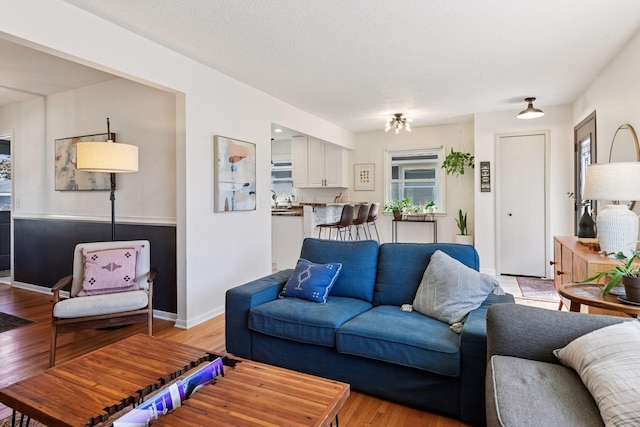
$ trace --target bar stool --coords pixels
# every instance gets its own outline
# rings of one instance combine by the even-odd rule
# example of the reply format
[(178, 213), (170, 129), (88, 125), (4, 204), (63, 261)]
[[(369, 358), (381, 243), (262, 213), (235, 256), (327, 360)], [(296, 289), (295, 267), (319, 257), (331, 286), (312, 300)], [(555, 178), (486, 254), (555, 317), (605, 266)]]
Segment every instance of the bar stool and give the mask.
[(352, 226), (355, 227), (356, 232), (355, 239), (360, 241), (359, 230), (361, 227), (363, 230), (365, 240), (367, 237), (367, 233), (365, 228), (365, 224), (367, 220), (369, 214), (370, 206), (369, 204), (360, 204), (357, 216), (353, 219)]
[(378, 215), (379, 207), (380, 203), (373, 203), (370, 207), (368, 215), (366, 222), (367, 230), (369, 234), (369, 238), (372, 239), (372, 236), (370, 228), (371, 224), (373, 224), (376, 234), (377, 238), (376, 240), (380, 241), (379, 236), (376, 224), (376, 222)]
[[(345, 240), (345, 236), (348, 231), (349, 235), (349, 240), (353, 240), (350, 228), (352, 224), (354, 215), (354, 205), (347, 204), (343, 206), (341, 217), (339, 222), (322, 224), (317, 224), (318, 230), (318, 238), (321, 238), (322, 228), (329, 228), (329, 239), (331, 239), (331, 230), (336, 228), (338, 236), (341, 236), (341, 240)], [(341, 235), (341, 231), (345, 231), (343, 235)], [(337, 241), (337, 235), (336, 238)]]

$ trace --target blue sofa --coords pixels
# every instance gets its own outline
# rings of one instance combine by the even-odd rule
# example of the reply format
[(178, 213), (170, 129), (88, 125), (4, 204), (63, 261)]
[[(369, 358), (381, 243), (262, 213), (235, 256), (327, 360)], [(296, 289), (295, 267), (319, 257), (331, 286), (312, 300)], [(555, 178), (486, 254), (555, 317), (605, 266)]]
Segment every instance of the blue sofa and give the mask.
[(355, 390), (421, 409), (458, 418), (472, 424), (485, 425), (486, 311), (491, 304), (513, 302), (512, 295), (489, 295), (480, 307), (470, 312), (460, 334), (451, 330), (450, 325), (419, 313), (400, 310), (402, 304), (411, 304), (433, 252), (440, 250), (476, 270), (480, 269), (478, 254), (472, 246), (451, 244), (378, 243), (374, 241), (342, 242), (307, 238), (303, 244), (300, 257), (316, 263), (340, 262), (343, 268), (331, 289), (326, 305), (294, 298), (277, 298), (294, 270), (285, 270), (228, 290), (226, 296), (226, 350), (237, 356), (267, 363), (348, 383)]

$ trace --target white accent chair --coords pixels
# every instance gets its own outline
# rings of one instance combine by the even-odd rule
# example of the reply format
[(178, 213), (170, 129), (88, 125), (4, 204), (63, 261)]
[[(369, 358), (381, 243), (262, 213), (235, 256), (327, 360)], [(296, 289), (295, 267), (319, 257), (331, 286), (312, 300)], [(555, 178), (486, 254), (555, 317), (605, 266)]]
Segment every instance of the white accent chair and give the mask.
[[(55, 366), (57, 334), (82, 329), (92, 329), (127, 325), (132, 323), (147, 322), (147, 332), (150, 337), (152, 332), (153, 311), (152, 307), (153, 289), (153, 281), (157, 274), (156, 270), (150, 267), (150, 242), (146, 240), (128, 241), (85, 243), (76, 245), (74, 253), (73, 274), (60, 279), (53, 287), (52, 328), (49, 367)], [(84, 258), (82, 253), (83, 249), (91, 251), (132, 247), (140, 246), (136, 264), (136, 281), (141, 290), (116, 293), (77, 297), (81, 290), (84, 276)], [(71, 283), (69, 298), (61, 299), (60, 291)]]

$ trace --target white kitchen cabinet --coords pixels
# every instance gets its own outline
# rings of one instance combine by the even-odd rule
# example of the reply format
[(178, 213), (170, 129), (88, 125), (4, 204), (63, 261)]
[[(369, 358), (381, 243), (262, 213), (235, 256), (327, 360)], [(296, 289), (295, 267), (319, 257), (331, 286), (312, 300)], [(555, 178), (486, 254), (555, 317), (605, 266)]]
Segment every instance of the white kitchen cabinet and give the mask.
[(294, 187), (303, 188), (348, 188), (347, 155), (347, 150), (339, 146), (314, 139), (305, 137), (294, 137), (292, 141), (292, 153), (293, 183)]
[(307, 168), (307, 138), (302, 136), (294, 136), (292, 139), (291, 154), (292, 152), (292, 173), (293, 187), (299, 188), (308, 187)]

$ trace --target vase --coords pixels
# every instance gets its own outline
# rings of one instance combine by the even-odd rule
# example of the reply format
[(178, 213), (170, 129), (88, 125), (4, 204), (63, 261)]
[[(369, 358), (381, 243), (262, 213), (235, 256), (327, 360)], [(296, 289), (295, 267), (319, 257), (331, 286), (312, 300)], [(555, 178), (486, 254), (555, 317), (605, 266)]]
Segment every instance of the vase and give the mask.
[(456, 234), (454, 238), (454, 242), (458, 244), (462, 244), (469, 245), (473, 246), (473, 236), (471, 235), (464, 235)]
[(625, 288), (626, 295), (625, 299), (632, 302), (640, 303), (640, 277), (635, 277), (623, 276), (622, 281)]
[(589, 212), (588, 207), (584, 207), (584, 212), (579, 221), (578, 226), (578, 238), (595, 238), (596, 236), (595, 228), (595, 224)]
[(398, 210), (397, 211), (393, 211), (393, 215), (395, 220), (399, 221), (402, 220), (402, 215), (403, 215), (402, 211)]

